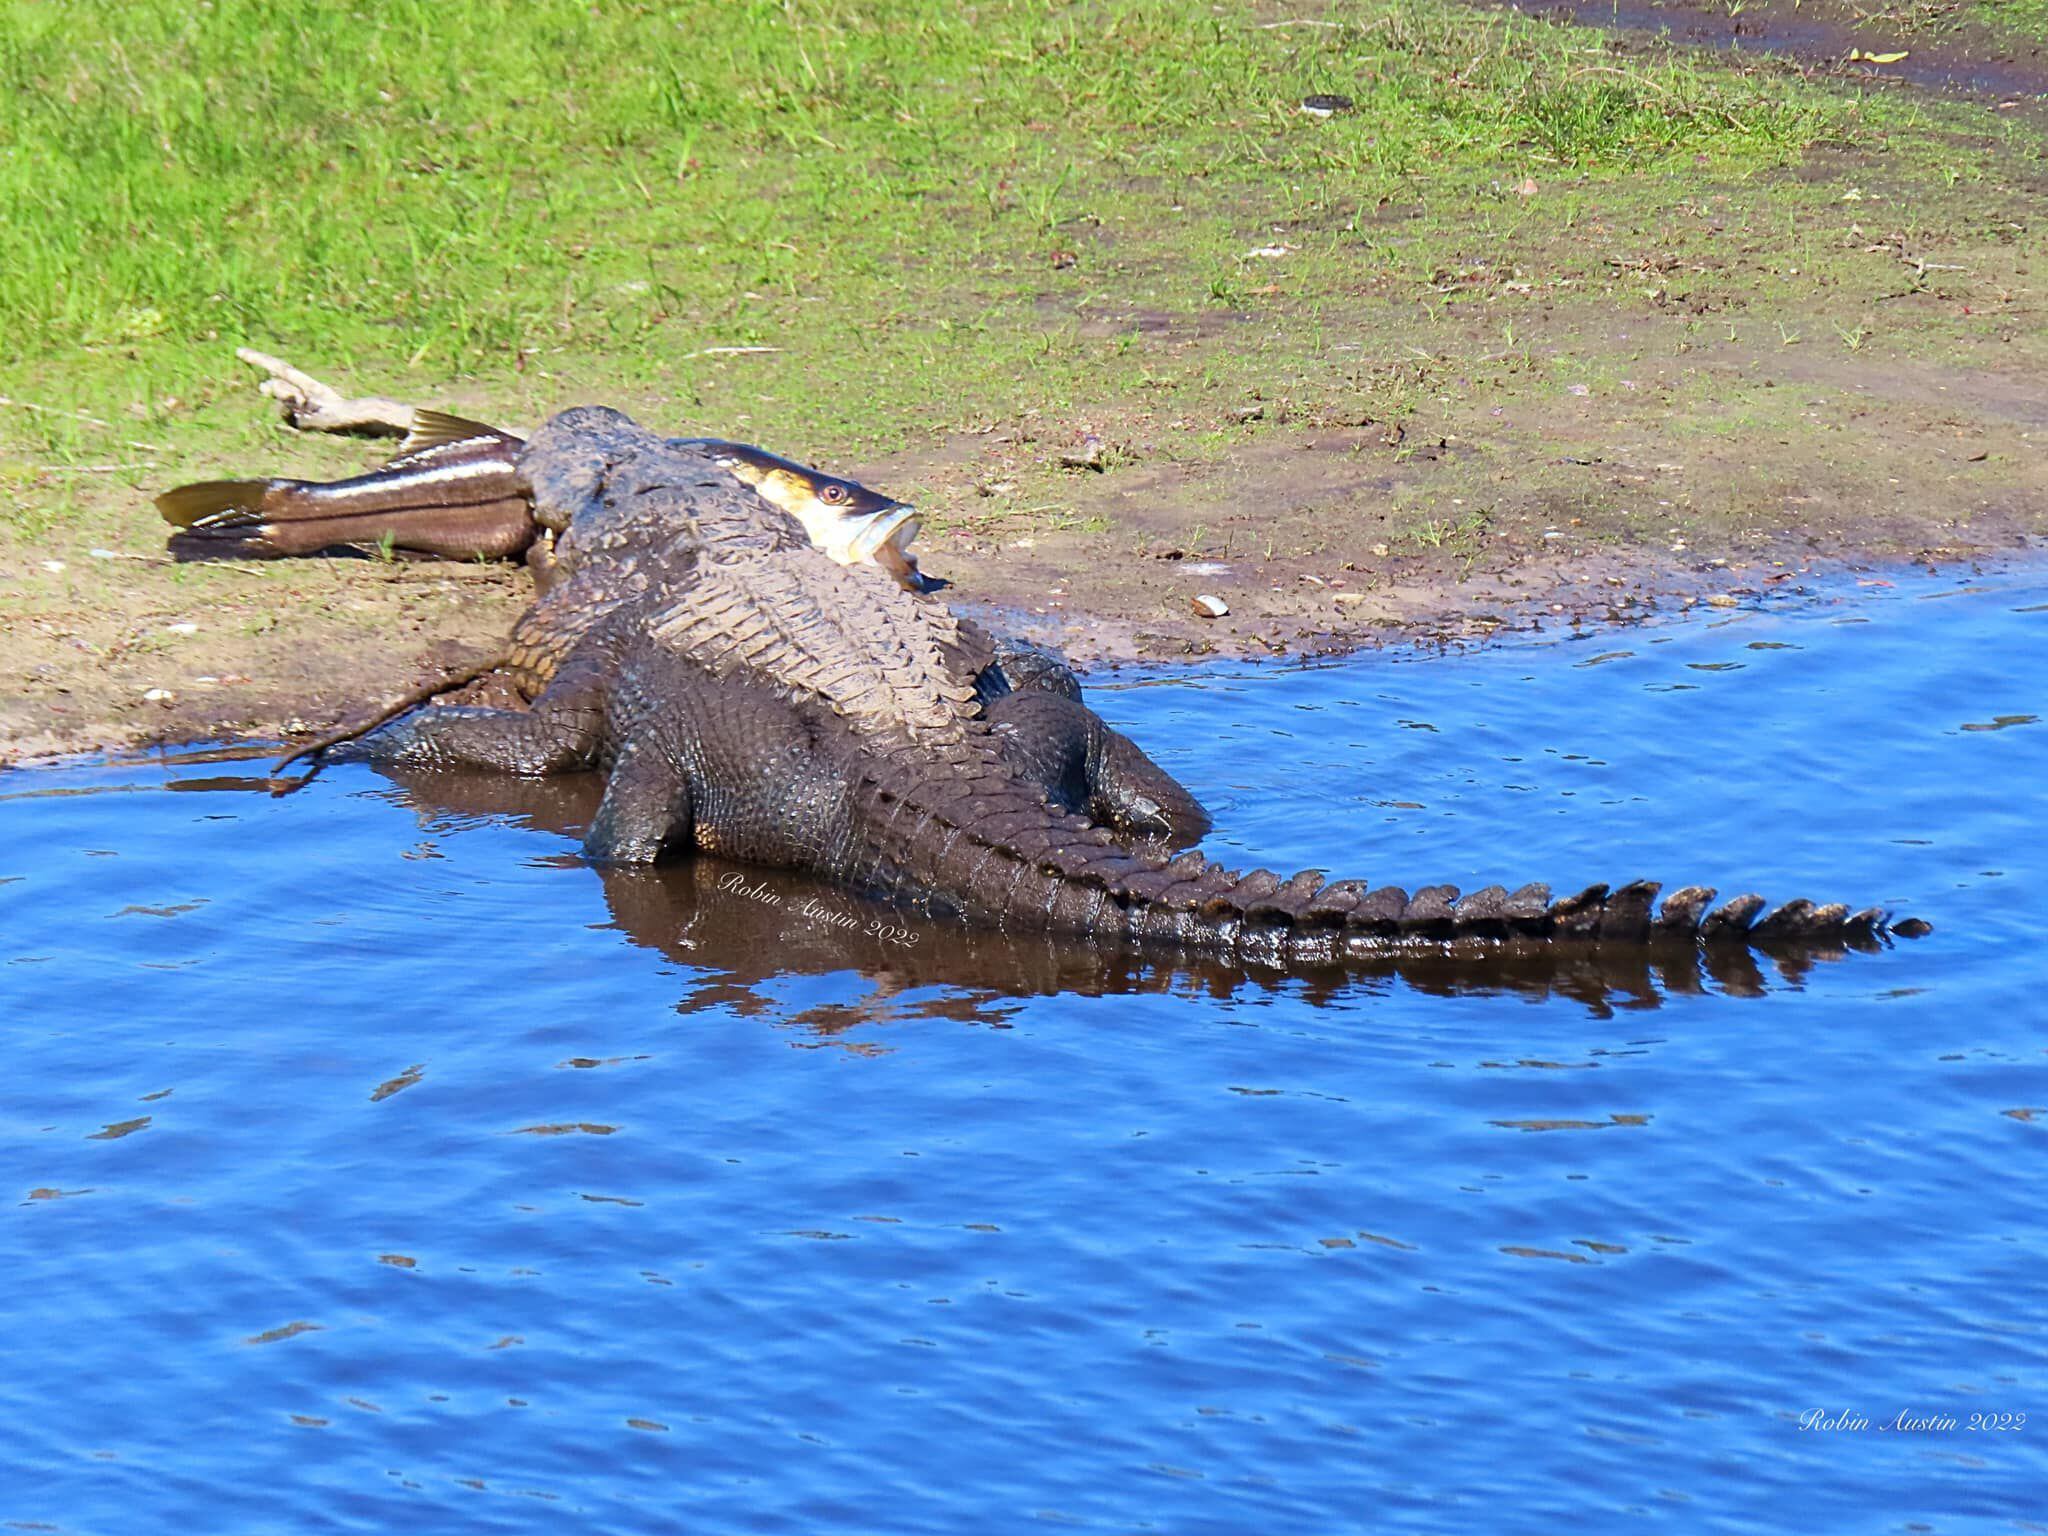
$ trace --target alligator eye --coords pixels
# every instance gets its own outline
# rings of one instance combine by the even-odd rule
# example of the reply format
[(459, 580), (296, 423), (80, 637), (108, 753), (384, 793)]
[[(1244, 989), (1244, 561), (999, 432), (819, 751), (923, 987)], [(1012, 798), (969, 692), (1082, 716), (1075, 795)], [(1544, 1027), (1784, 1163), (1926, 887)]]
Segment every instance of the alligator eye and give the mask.
[(820, 491), (820, 498), (829, 505), (841, 505), (849, 499), (849, 493), (844, 485), (828, 483)]

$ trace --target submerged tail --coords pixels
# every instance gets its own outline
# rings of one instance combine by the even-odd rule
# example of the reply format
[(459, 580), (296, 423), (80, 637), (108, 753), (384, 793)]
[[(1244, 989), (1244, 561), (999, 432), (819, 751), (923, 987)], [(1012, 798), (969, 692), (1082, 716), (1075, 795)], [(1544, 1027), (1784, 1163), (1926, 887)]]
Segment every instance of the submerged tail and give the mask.
[(274, 558), (316, 554), (333, 548), (390, 548), (454, 558), (498, 558), (522, 552), (535, 536), (529, 495), (515, 468), (522, 440), (481, 424), (422, 411), (398, 458), (368, 474), (326, 483), (287, 479), (213, 481), (178, 487), (155, 498), (161, 514), (176, 528), (168, 547), (177, 559)]
[(907, 752), (887, 754), (858, 793), (887, 855), (870, 874), (875, 883), (1001, 926), (1150, 941), (1285, 960), (1331, 960), (1408, 947), (1456, 944), (1516, 947), (1539, 943), (1780, 949), (1877, 949), (1888, 936), (1919, 937), (1932, 926), (1914, 918), (1893, 922), (1884, 910), (1792, 900), (1769, 912), (1761, 896), (1742, 894), (1716, 907), (1714, 889), (1690, 886), (1676, 890), (1658, 907), (1659, 882), (1637, 881), (1615, 888), (1602, 884), (1557, 900), (1541, 882), (1510, 891), (1495, 885), (1462, 897), (1455, 886), (1378, 887), (1356, 880), (1327, 881), (1314, 869), (1284, 879), (1267, 869), (1235, 872), (1190, 850), (1173, 857), (1127, 848), (1105, 829), (1044, 804), (1028, 787), (989, 762), (970, 740), (947, 754), (953, 761), (923, 765)]

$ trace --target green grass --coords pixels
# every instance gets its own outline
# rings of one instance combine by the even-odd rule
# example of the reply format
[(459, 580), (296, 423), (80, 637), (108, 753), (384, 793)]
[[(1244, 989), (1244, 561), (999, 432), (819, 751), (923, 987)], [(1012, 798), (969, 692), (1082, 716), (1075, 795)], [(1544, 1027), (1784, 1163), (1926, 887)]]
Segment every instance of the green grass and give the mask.
[(2037, 40), (2048, 35), (2048, 0), (1971, 0), (1966, 9), (1972, 19), (2011, 31), (2023, 38)]
[[(1712, 72), (1684, 59), (1609, 56), (1595, 34), (1419, 0), (1221, 12), (1179, 3), (889, 0), (610, 7), (584, 3), (327, 5), (244, 0), (64, 7), (0, 3), (0, 226), (0, 315), (15, 392), (128, 425), (144, 440), (195, 404), (243, 387), (228, 348), (248, 341), (367, 387), (419, 393), (465, 378), (487, 394), (552, 405), (557, 374), (594, 393), (642, 390), (728, 432), (758, 421), (822, 444), (876, 444), (1025, 411), (1082, 411), (1113, 394), (1179, 399), (1241, 391), (1248, 370), (1132, 345), (1139, 310), (1195, 325), (1204, 314), (1285, 315), (1295, 351), (1326, 345), (1317, 315), (1366, 283), (1445, 278), (1443, 242), (1386, 233), (1382, 205), (1426, 201), (1437, 232), (1486, 230), (1497, 245), (1529, 218), (1553, 227), (1564, 214), (1553, 196), (1524, 212), (1518, 185), (1642, 186), (1672, 171), (1733, 177), (1792, 160), (1854, 111), (1803, 81)], [(11, 418), (0, 431), (43, 449), (106, 452), (94, 430), (66, 417)], [(1358, 111), (1317, 123), (1295, 109), (1312, 89), (1354, 95)], [(780, 349), (740, 360), (702, 353), (733, 345)], [(1279, 262), (1244, 255), (1269, 243), (1297, 247)]]

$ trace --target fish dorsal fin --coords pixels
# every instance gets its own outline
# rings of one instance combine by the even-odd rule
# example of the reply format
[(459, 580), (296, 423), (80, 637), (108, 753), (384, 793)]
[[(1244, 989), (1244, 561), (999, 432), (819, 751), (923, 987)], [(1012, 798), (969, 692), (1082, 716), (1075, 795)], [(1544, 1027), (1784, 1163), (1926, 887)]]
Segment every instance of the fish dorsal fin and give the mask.
[(427, 451), (459, 443), (480, 440), (516, 440), (511, 434), (479, 421), (425, 408), (416, 408), (411, 428), (391, 462), (395, 464)]

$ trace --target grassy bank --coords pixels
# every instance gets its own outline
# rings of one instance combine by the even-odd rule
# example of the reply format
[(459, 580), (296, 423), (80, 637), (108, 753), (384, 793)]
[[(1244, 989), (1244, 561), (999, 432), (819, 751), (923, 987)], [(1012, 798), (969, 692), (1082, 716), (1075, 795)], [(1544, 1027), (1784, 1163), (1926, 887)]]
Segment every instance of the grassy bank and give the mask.
[[(1815, 60), (1702, 49), (1436, 0), (1300, 4), (887, 0), (613, 7), (560, 3), (340, 7), (241, 0), (83, 8), (0, 0), (0, 525), (0, 633), (41, 646), (23, 688), (64, 692), (85, 655), (171, 656), (161, 623), (214, 604), (245, 634), (300, 657), (381, 627), (380, 665), (399, 667), (432, 623), (403, 582), (330, 569), (212, 571), (156, 566), (155, 489), (233, 471), (353, 472), (362, 445), (282, 436), (232, 352), (250, 343), (340, 383), (522, 424), (579, 400), (611, 401), (673, 428), (746, 438), (865, 475), (919, 501), (962, 589), (1014, 604), (1069, 604), (1121, 622), (1125, 653), (1187, 621), (1187, 596), (1148, 555), (1246, 559), (1219, 643), (1272, 645), (1519, 600), (1533, 563), (1615, 556), (1670, 566), (1821, 551), (1985, 547), (2048, 531), (2039, 378), (2048, 375), (2048, 105), (1874, 87), (1843, 63), (1849, 44), (1914, 56), (2024, 33), (2040, 0), (1986, 0), (1900, 42), (1889, 21), (1828, 0), (1666, 8), (1682, 35), (1829, 16), (1844, 45)], [(1062, 468), (1061, 449), (1099, 437), (1105, 474)], [(1318, 91), (1355, 103), (1326, 119), (1299, 110)]]
[[(1530, 288), (1607, 279), (1600, 242), (1573, 238), (1595, 204), (1647, 212), (1796, 163), (1816, 144), (1879, 142), (1918, 123), (1778, 73), (1735, 73), (1680, 55), (1612, 57), (1596, 33), (1422, 0), (1295, 8), (1122, 4), (768, 3), (622, 8), (563, 3), (340, 7), (223, 0), (89, 10), (11, 3), (0, 40), (0, 216), (15, 234), (0, 262), (0, 321), (12, 343), (8, 374), (43, 403), (96, 415), (137, 408), (148, 422), (206, 400), (227, 381), (227, 346), (251, 340), (326, 367), (429, 393), (459, 379), (500, 394), (530, 373), (677, 398), (685, 415), (840, 450), (909, 440), (931, 428), (1147, 390), (1200, 400), (1257, 385), (1282, 353), (1311, 392), (1347, 382), (1318, 374), (1348, 299), (1392, 284), (1427, 310), (1487, 251), (1509, 285), (1523, 245), (1553, 270), (1524, 274)], [(1254, 321), (1254, 345), (1212, 350), (1197, 377), (1163, 377), (1134, 358), (1150, 326)], [(1296, 108), (1311, 90), (1343, 91), (1358, 110), (1318, 122)], [(26, 439), (62, 452), (83, 436), (45, 420)], [(1784, 198), (1786, 249), (1797, 251), (1801, 198)], [(736, 368), (711, 348), (777, 347)]]
[[(54, 403), (89, 411), (201, 401), (224, 381), (227, 343), (252, 339), (334, 369), (421, 388), (468, 377), (494, 389), (564, 356), (583, 377), (674, 394), (719, 421), (762, 414), (784, 433), (841, 444), (904, 437), (926, 425), (1153, 384), (1089, 326), (1092, 312), (1144, 307), (1179, 319), (1224, 311), (1285, 320), (1292, 349), (1314, 358), (1329, 302), (1387, 275), (1425, 282), (1438, 253), (1383, 239), (1378, 210), (1413, 197), (1500, 241), (1529, 219), (1515, 186), (1677, 174), (1739, 175), (1792, 160), (1854, 117), (1842, 103), (1785, 79), (1718, 75), (1684, 60), (1612, 62), (1591, 34), (1422, 1), (1301, 10), (1147, 4), (765, 3), (626, 8), (574, 4), (325, 6), (223, 0), (87, 10), (13, 3), (0, 37), (0, 215), (17, 234), (0, 265), (0, 324), (13, 342), (10, 369)], [(1358, 111), (1318, 123), (1296, 109), (1316, 89), (1353, 95)], [(701, 356), (708, 348), (777, 346), (739, 370)], [(1284, 263), (1243, 253), (1294, 244)]]

